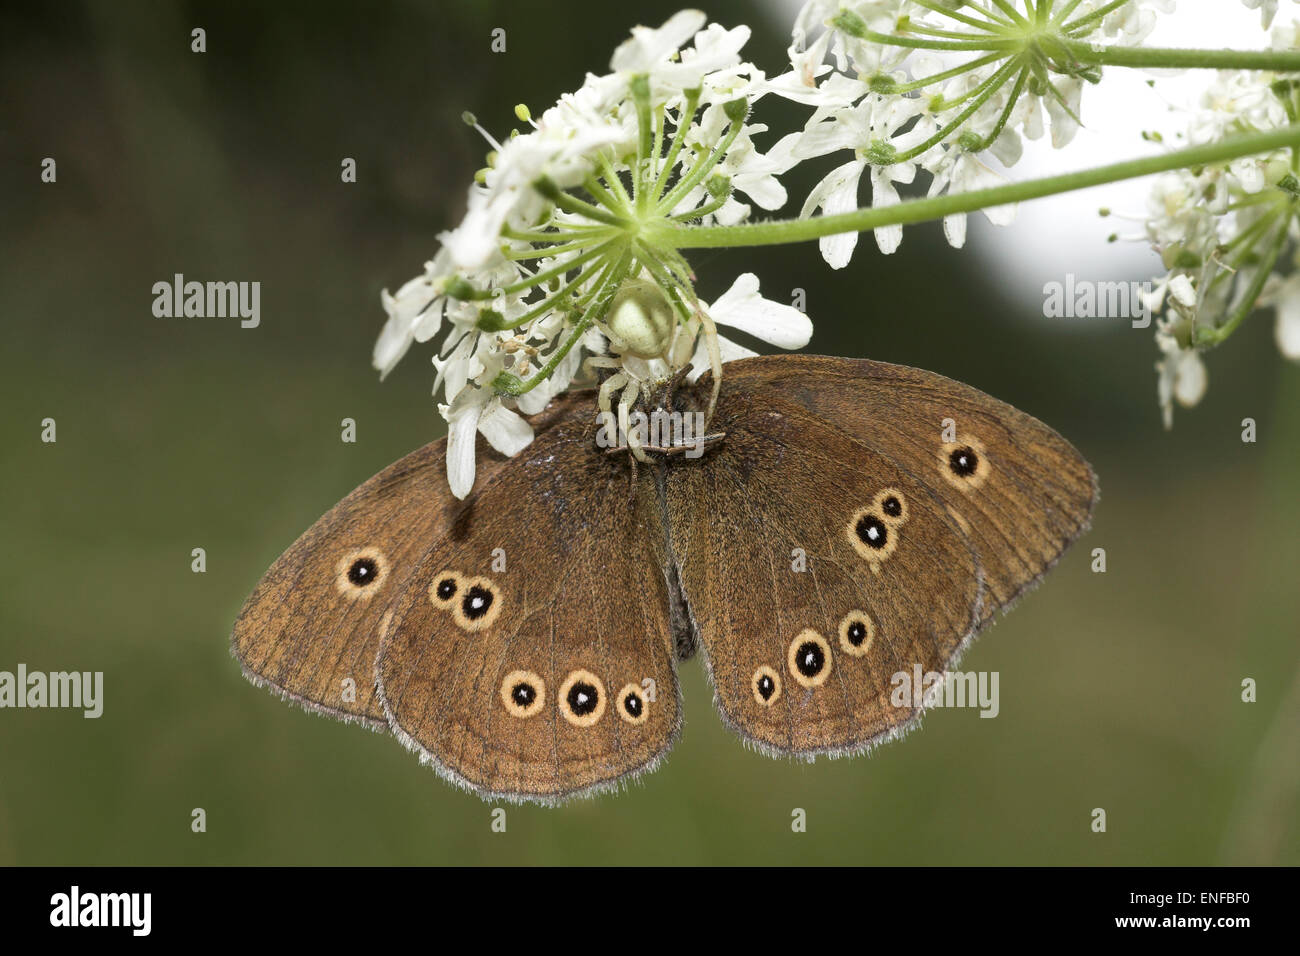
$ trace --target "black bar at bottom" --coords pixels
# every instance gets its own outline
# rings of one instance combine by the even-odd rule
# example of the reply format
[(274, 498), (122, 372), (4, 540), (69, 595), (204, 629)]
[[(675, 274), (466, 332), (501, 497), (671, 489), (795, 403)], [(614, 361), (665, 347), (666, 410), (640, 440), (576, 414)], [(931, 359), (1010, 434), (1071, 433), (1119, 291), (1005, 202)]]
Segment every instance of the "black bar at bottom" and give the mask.
[[(544, 945), (599, 949), (678, 935), (684, 945), (697, 922), (709, 938), (733, 932), (754, 941), (768, 933), (841, 933), (877, 945), (881, 939), (939, 942), (947, 934), (957, 941), (1096, 937), (1184, 940), (1196, 936), (1228, 943), (1260, 929), (1274, 932), (1294, 926), (1294, 870), (1281, 868), (1069, 869), (936, 868), (795, 870), (743, 869), (696, 870), (488, 869), (463, 870), (340, 868), (184, 868), (51, 867), (0, 869), (0, 918), (5, 934), (75, 936), (83, 943), (103, 939), (249, 943), (251, 939), (379, 946), (385, 938), (421, 936), (440, 947), (451, 933), (485, 934), (499, 945), (533, 947), (549, 936)], [(604, 936), (602, 926), (624, 935)]]

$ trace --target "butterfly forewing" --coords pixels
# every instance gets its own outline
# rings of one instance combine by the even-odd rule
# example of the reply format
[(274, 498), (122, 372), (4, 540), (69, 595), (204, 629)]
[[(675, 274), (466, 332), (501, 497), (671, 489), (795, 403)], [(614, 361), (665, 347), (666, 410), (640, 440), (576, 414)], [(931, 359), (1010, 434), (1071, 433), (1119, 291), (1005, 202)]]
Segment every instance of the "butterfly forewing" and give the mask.
[(1039, 581), (1071, 543), (1088, 528), (1097, 495), (1096, 478), (1086, 460), (1061, 435), (1028, 414), (964, 384), (927, 371), (880, 362), (813, 356), (758, 358), (729, 364), (725, 382), (759, 402), (780, 400), (796, 403), (876, 453), (889, 456), (927, 485), (969, 536), (979, 563), (986, 591), (981, 618), (985, 621)]
[[(365, 482), (324, 515), (275, 561), (245, 603), (233, 628), (231, 650), (250, 680), (319, 713), (365, 724), (377, 730), (387, 729), (387, 720), (374, 692), (374, 664), (380, 637), (394, 600), (406, 586), (411, 571), (433, 544), (447, 535), (460, 504), (450, 492), (446, 480), (445, 439), (440, 439), (407, 455)], [(480, 437), (477, 452), (479, 482), (487, 483), (509, 459), (495, 453)], [(542, 432), (579, 405), (586, 409), (586, 399), (568, 398), (532, 421), (535, 429)]]
[(313, 525), (271, 567), (245, 604), (234, 626), (232, 649), (250, 680), (274, 690), (314, 710), (383, 729), (387, 725), (373, 688), (373, 665), (385, 612), (431, 539), (445, 533), (445, 484), (442, 440), (415, 451), (363, 484)]

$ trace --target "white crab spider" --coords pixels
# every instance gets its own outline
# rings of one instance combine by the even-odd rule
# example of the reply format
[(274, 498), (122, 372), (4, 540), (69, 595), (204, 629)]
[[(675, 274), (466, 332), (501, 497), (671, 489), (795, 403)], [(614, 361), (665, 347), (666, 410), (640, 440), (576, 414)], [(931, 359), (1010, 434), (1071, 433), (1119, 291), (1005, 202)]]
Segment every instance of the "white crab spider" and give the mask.
[(652, 388), (672, 378), (691, 360), (697, 335), (704, 334), (712, 372), (712, 391), (705, 421), (710, 420), (715, 408), (721, 381), (721, 357), (715, 324), (705, 311), (697, 307), (690, 321), (684, 325), (678, 321), (664, 293), (655, 282), (644, 279), (631, 279), (624, 282), (612, 302), (600, 329), (609, 342), (611, 355), (592, 355), (584, 363), (588, 369), (603, 368), (616, 370), (600, 385), (598, 402), (603, 421), (609, 423), (614, 414), (612, 395), (621, 388), (617, 410), (618, 434), (626, 437), (629, 450), (641, 462), (649, 462), (638, 431), (629, 427), (631, 411), (641, 397), (650, 398)]

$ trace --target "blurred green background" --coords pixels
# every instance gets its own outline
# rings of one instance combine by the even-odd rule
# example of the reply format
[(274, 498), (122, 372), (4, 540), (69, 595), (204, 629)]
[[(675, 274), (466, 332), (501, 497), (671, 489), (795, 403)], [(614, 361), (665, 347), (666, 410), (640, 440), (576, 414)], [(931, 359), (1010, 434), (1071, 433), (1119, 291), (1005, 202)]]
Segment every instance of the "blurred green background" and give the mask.
[[(466, 108), (498, 134), (513, 125), (514, 102), (541, 108), (597, 70), (634, 22), (660, 23), (674, 3), (104, 3), (6, 4), (0, 16), (4, 171), (0, 250), (0, 310), (5, 318), (0, 535), (0, 669), (105, 671), (105, 715), (90, 721), (74, 711), (0, 711), (0, 863), (903, 863), (1172, 864), (1300, 862), (1297, 533), (1300, 529), (1300, 371), (1277, 358), (1268, 317), (1257, 317), (1212, 358), (1208, 397), (1165, 433), (1154, 402), (1152, 337), (1121, 320), (1047, 321), (1031, 306), (1046, 277), (947, 248), (936, 225), (910, 229), (898, 255), (883, 258), (866, 238), (850, 268), (833, 273), (810, 246), (693, 255), (705, 297), (717, 296), (739, 271), (757, 271), (769, 296), (804, 287), (817, 330), (810, 350), (920, 365), (971, 383), (1048, 421), (1084, 451), (1099, 472), (1103, 496), (1093, 530), (1039, 589), (973, 647), (962, 668), (1001, 672), (1001, 716), (936, 710), (917, 733), (866, 758), (806, 764), (771, 760), (745, 749), (719, 725), (698, 660), (684, 665), (686, 728), (667, 764), (625, 791), (555, 809), (510, 808), (507, 834), (490, 833), (490, 806), (442, 783), (392, 739), (309, 715), (246, 683), (227, 651), (228, 630), (244, 598), (279, 551), (355, 484), (439, 433), (427, 348), (415, 350), (382, 386), (368, 360), (383, 317), (378, 294), (414, 276), (462, 211), (465, 188), (485, 146), (459, 119)], [(233, 319), (154, 319), (151, 286), (179, 271), (191, 279), (260, 280), (262, 326), (243, 331)], [(783, 62), (791, 10), (722, 1), (703, 5), (715, 19), (756, 28), (745, 55), (774, 74)], [(764, 100), (759, 115), (780, 131), (805, 112)], [(826, 165), (786, 179), (797, 204)], [(357, 159), (359, 182), (339, 183), (342, 157)], [(341, 418), (357, 419), (358, 443), (339, 442)], [(190, 573), (191, 548), (207, 549), (208, 573)], [(1107, 549), (1108, 573), (1090, 573), (1091, 548)], [(1259, 443), (1240, 442), (1240, 420), (1257, 419)], [(57, 158), (57, 185), (38, 181), (45, 156)], [(489, 32), (506, 27), (507, 53), (489, 53)], [(207, 53), (190, 53), (190, 29), (207, 30)], [(57, 445), (39, 441), (44, 417), (57, 419)], [(1239, 701), (1244, 677), (1258, 680), (1258, 703)], [(1092, 808), (1106, 808), (1108, 833), (1090, 832)], [(190, 832), (193, 807), (207, 810), (207, 833)], [(794, 807), (808, 811), (807, 833), (790, 832)]]

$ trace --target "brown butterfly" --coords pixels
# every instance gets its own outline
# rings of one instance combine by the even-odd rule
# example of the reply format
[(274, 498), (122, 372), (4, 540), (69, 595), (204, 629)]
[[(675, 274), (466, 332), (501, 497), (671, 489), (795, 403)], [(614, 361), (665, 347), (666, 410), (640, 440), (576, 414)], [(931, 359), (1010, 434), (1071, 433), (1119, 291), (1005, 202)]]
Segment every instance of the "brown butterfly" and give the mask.
[[(671, 747), (682, 723), (676, 665), (702, 649), (718, 709), (727, 726), (764, 753), (804, 757), (861, 752), (908, 729), (923, 708), (891, 703), (892, 674), (947, 670), (993, 615), (1035, 584), (1088, 525), (1097, 490), (1092, 468), (1067, 441), (1034, 418), (967, 386), (925, 371), (866, 360), (777, 355), (729, 362), (706, 441), (648, 446), (648, 465), (601, 447), (592, 391), (570, 392), (531, 420), (536, 438), (518, 457), (504, 460), (480, 441), (476, 490), (462, 502), (446, 486), (443, 439), (406, 456), (355, 490), (315, 524), (272, 566), (245, 605), (234, 627), (233, 650), (249, 679), (315, 711), (389, 730), (446, 778), (485, 797), (551, 803), (612, 786), (655, 767)], [(694, 387), (668, 383), (654, 404), (683, 415), (707, 406), (712, 384), (707, 373)]]

